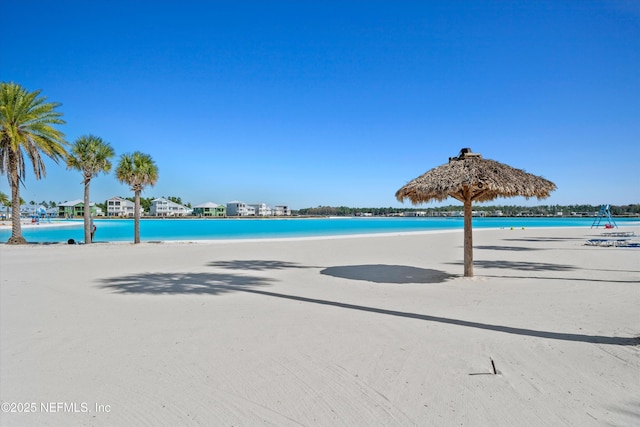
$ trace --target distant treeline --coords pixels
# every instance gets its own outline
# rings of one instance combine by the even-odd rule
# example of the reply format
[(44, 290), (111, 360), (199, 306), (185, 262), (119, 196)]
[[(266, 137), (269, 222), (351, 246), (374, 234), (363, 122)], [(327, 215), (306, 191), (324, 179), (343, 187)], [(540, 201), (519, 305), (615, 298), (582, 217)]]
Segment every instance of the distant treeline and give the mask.
[[(462, 205), (450, 205), (441, 207), (405, 208), (396, 208), (392, 207), (380, 208), (357, 208), (342, 206), (337, 207), (325, 206), (320, 206), (312, 208), (304, 208), (293, 212), (293, 214), (303, 215), (336, 216), (356, 216), (360, 215), (389, 216), (407, 213), (423, 212), (428, 216), (439, 216), (463, 211)], [(562, 213), (563, 216), (579, 215), (590, 216), (595, 215), (600, 209), (601, 205), (551, 205), (529, 206), (501, 205), (492, 206), (474, 205), (473, 210), (477, 212), (484, 212), (488, 216), (496, 215), (511, 216), (554, 216)], [(640, 216), (640, 204), (629, 204), (631, 205), (610, 206), (611, 214), (615, 216)]]

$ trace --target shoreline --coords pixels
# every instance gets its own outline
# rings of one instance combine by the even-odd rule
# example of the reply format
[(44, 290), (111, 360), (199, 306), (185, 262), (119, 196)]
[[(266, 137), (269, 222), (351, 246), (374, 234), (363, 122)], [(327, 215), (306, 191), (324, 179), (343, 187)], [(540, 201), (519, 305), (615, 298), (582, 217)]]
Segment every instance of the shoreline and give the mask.
[(205, 425), (523, 425), (634, 425), (638, 418), (636, 403), (640, 390), (634, 381), (640, 368), (640, 342), (638, 249), (584, 246), (595, 230), (580, 227), (474, 230), (474, 278), (464, 278), (461, 229), (397, 235), (292, 240), (226, 241), (222, 244), (117, 244), (67, 245), (0, 245), (0, 336), (0, 401), (5, 402), (86, 402), (89, 408), (110, 407), (109, 412), (2, 413), (2, 425), (123, 425), (128, 424), (181, 425), (194, 420)]
[[(67, 222), (61, 222), (64, 221), (69, 221), (67, 220), (50, 221), (49, 223), (48, 221), (34, 223), (30, 221), (21, 222), (21, 228), (24, 229), (41, 228), (74, 227), (83, 224), (82, 220), (75, 220)], [(11, 230), (12, 226), (11, 221), (2, 221), (0, 224), (0, 230)]]
[[(280, 239), (285, 240), (304, 239), (344, 238), (371, 235), (401, 235), (407, 233), (423, 233), (457, 231), (463, 231), (461, 218), (413, 218), (401, 219), (377, 218), (342, 218), (346, 222), (332, 223), (341, 219), (326, 219), (324, 223), (316, 223), (320, 218), (267, 219), (263, 218), (250, 222), (245, 228), (242, 221), (253, 221), (249, 218), (236, 221), (231, 218), (228, 226), (224, 225), (217, 226), (213, 225), (216, 221), (194, 219), (185, 222), (168, 219), (142, 219), (142, 223), (147, 224), (141, 233), (141, 242), (190, 242), (199, 243), (229, 241), (258, 241), (266, 239)], [(77, 242), (84, 241), (84, 235), (79, 234), (83, 226), (83, 220), (61, 220), (48, 223), (43, 222), (39, 224), (26, 223), (22, 225), (27, 240), (34, 244), (66, 244), (71, 237)], [(592, 228), (592, 220), (559, 219), (543, 220), (531, 218), (510, 220), (495, 218), (474, 219), (474, 231), (495, 229), (560, 228)], [(128, 243), (133, 241), (132, 220), (128, 219), (126, 223), (108, 220), (95, 220), (98, 227), (94, 243)], [(6, 222), (0, 228), (1, 244), (7, 241), (11, 232), (10, 223)], [(640, 221), (627, 220), (618, 222), (618, 229), (628, 229), (640, 226)], [(290, 226), (280, 226), (281, 221), (303, 221)], [(68, 233), (60, 230), (73, 230)]]
[[(165, 240), (146, 240), (142, 239), (138, 245), (148, 244), (152, 245), (191, 244), (217, 244), (242, 243), (275, 242), (314, 241), (327, 240), (335, 240), (357, 238), (386, 237), (418, 236), (423, 235), (454, 233), (463, 233), (464, 229), (434, 229), (432, 230), (410, 231), (358, 233), (350, 234), (317, 235), (282, 237), (263, 237), (216, 239), (187, 239)], [(603, 232), (607, 232), (603, 229), (598, 233), (599, 229), (594, 229), (584, 226), (568, 226), (564, 227), (556, 226), (554, 227), (537, 227), (507, 228), (503, 227), (491, 228), (481, 228), (473, 229), (474, 237), (477, 232), (489, 231), (522, 231), (531, 229), (534, 230), (552, 230), (573, 229), (592, 230), (597, 233), (590, 235), (590, 237), (601, 236)], [(134, 245), (132, 236), (131, 240), (123, 241), (107, 241), (95, 240), (91, 244), (100, 245), (125, 245), (129, 244)], [(67, 242), (59, 241), (54, 242), (28, 242), (27, 245), (68, 245)], [(80, 245), (84, 245), (84, 242), (75, 242)], [(7, 242), (0, 242), (0, 245), (5, 245)]]

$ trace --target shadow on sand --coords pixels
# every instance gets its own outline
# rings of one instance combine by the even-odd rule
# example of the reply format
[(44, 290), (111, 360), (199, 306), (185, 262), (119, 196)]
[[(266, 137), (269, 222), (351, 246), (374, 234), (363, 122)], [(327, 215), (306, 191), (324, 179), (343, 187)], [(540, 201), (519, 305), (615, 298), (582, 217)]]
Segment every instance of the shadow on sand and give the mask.
[[(293, 295), (284, 294), (257, 289), (273, 284), (275, 280), (261, 277), (236, 274), (206, 273), (144, 273), (99, 280), (101, 288), (122, 294), (182, 295), (220, 295), (232, 292), (242, 292), (295, 301), (386, 315), (493, 331), (512, 334), (558, 340), (617, 345), (631, 346), (640, 345), (640, 337), (613, 337), (543, 331), (482, 323), (416, 313), (398, 311)], [(256, 265), (271, 265), (262, 261), (255, 261)], [(291, 262), (294, 268), (305, 268)], [(242, 263), (249, 263), (252, 261), (242, 261)]]
[(305, 266), (294, 262), (271, 260), (233, 260), (229, 261), (213, 261), (207, 264), (207, 266), (212, 267), (235, 270), (261, 271), (289, 269), (296, 268), (318, 268), (320, 267)]
[[(503, 269), (521, 271), (573, 271), (577, 269), (577, 267), (569, 265), (558, 264), (539, 262), (518, 261), (496, 260), (474, 260), (474, 266), (484, 268)], [(464, 265), (462, 262), (451, 263), (452, 264)]]
[(218, 273), (143, 273), (126, 276), (104, 279), (100, 279), (101, 288), (124, 294), (198, 294), (219, 295), (231, 292), (243, 291), (255, 287), (270, 285), (274, 280), (255, 276)]
[(482, 245), (478, 246), (474, 246), (474, 249), (487, 250), (491, 250), (512, 251), (535, 251), (544, 250), (547, 248), (535, 248), (519, 246), (497, 246)]
[(439, 270), (419, 268), (408, 266), (375, 264), (373, 265), (357, 265), (329, 267), (320, 271), (320, 274), (341, 278), (353, 280), (367, 281), (377, 283), (391, 283), (398, 284), (421, 283), (441, 283), (455, 276), (449, 274)]
[(531, 238), (506, 238), (501, 240), (506, 241), (529, 242), (558, 242), (576, 240), (585, 240), (581, 237), (539, 237), (537, 238), (533, 237)]
[[(581, 268), (569, 265), (535, 262), (517, 261), (495, 260), (473, 260), (474, 267), (478, 267), (486, 269), (501, 269), (514, 271), (535, 272), (551, 271), (552, 272), (565, 272), (583, 269), (597, 271), (635, 272), (637, 271)], [(592, 277), (587, 278), (569, 277), (528, 276), (520, 275), (490, 275), (482, 274), (482, 277), (510, 278), (519, 279), (567, 280), (572, 281), (619, 283), (631, 283), (640, 284), (639, 280), (623, 280), (607, 278), (605, 279), (599, 279)], [(457, 265), (463, 265), (462, 261), (448, 264)]]

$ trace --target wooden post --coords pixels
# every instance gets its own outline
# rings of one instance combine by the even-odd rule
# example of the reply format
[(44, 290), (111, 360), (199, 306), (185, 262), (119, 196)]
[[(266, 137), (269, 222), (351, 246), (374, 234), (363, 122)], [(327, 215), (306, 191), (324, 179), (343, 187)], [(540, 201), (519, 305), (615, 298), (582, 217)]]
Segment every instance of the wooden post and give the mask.
[(464, 277), (473, 277), (473, 250), (472, 227), (472, 212), (471, 189), (465, 186), (463, 191), (464, 195)]

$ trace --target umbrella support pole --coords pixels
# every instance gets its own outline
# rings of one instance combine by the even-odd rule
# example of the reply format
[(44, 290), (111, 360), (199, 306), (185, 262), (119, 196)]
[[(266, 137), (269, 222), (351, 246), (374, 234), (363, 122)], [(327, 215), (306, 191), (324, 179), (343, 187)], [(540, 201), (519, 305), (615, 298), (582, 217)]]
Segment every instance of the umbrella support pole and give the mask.
[(465, 192), (464, 211), (464, 277), (473, 277), (473, 248), (472, 225), (472, 205), (470, 192), (467, 188)]

